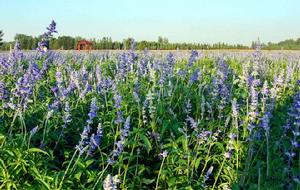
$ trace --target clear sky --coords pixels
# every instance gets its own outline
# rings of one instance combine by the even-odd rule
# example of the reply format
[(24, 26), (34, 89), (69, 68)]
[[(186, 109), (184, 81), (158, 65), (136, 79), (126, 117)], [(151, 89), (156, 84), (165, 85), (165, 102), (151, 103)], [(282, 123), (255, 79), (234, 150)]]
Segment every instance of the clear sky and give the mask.
[(4, 40), (13, 40), (15, 33), (22, 33), (36, 36), (43, 33), (45, 29), (53, 18), (57, 23), (57, 29), (60, 35), (82, 36), (88, 38), (101, 38), (105, 36), (110, 36), (114, 40), (121, 40), (128, 37), (132, 37), (138, 40), (157, 40), (158, 36), (166, 37), (172, 42), (188, 42), (211, 43), (215, 42), (240, 43), (248, 45), (258, 37), (264, 42), (272, 41), (276, 42), (284, 39), (300, 37), (300, 0), (0, 0), (0, 28), (4, 33)]

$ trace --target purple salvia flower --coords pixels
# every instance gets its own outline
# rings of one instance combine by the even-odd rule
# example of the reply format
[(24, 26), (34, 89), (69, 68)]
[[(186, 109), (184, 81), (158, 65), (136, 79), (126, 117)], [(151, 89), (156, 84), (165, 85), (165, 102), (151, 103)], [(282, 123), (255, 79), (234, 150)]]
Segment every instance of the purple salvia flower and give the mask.
[(89, 146), (88, 155), (91, 155), (99, 145), (102, 137), (103, 135), (103, 129), (100, 123), (99, 124), (97, 130), (96, 136), (95, 134), (93, 134), (91, 135), (90, 140)]
[(149, 72), (148, 63), (149, 65), (149, 60), (148, 51), (144, 51), (144, 55), (138, 65), (138, 75), (140, 76), (144, 76)]
[(52, 21), (48, 27), (47, 28), (47, 32), (45, 32), (42, 36), (42, 40), (38, 43), (38, 47), (37, 50), (41, 52), (46, 52), (48, 47), (49, 47), (49, 41), (50, 39), (53, 35), (53, 33), (57, 33), (56, 28), (56, 24), (54, 20), (52, 20)]
[(190, 99), (187, 99), (186, 103), (185, 104), (185, 110), (184, 110), (187, 115), (189, 115), (191, 113), (192, 109), (192, 105), (190, 101)]
[(57, 33), (56, 28), (56, 24), (54, 20), (52, 20), (50, 25), (47, 27), (48, 33), (46, 33), (50, 36), (52, 36), (53, 33)]
[(21, 59), (24, 58), (24, 55), (22, 51), (21, 52), (21, 47), (19, 42), (20, 41), (16, 40), (12, 54), (11, 58), (13, 62), (14, 63), (15, 63), (19, 60), (23, 60)]
[(53, 103), (48, 106), (48, 110), (58, 110), (60, 108), (61, 104), (61, 102), (57, 100), (56, 99)]
[(261, 45), (259, 39), (256, 43), (256, 49), (253, 55), (253, 70), (251, 75), (255, 78), (259, 73), (258, 74), (259, 70), (259, 66), (261, 65), (261, 59), (262, 55), (261, 50)]
[(289, 84), (294, 73), (294, 70), (293, 65), (290, 61), (287, 66), (286, 73), (285, 84), (289, 85), (287, 84)]
[(179, 76), (184, 78), (187, 74), (187, 71), (183, 69), (180, 69), (177, 73)]
[(118, 190), (117, 186), (118, 184), (119, 182), (120, 184), (120, 180), (119, 180), (117, 175), (113, 177), (112, 177), (109, 173), (103, 182), (103, 189), (106, 190)]
[(270, 112), (266, 112), (262, 118), (261, 121), (262, 119), (261, 124), (262, 128), (266, 131), (267, 134), (269, 134), (270, 128), (269, 123), (271, 115), (271, 113)]
[(189, 84), (192, 84), (198, 81), (201, 76), (201, 72), (200, 71), (198, 67), (194, 72), (194, 74), (193, 72), (189, 80)]
[(120, 94), (119, 95), (118, 93), (114, 95), (114, 103), (115, 101), (114, 107), (117, 109), (121, 109), (122, 98)]
[(80, 136), (81, 136), (81, 139), (78, 145), (76, 145), (76, 149), (78, 150), (80, 155), (81, 155), (85, 152), (87, 148), (89, 143), (88, 141), (88, 137), (91, 130), (90, 124), (91, 125), (93, 123), (93, 119), (96, 117), (98, 108), (96, 104), (97, 100), (96, 98), (93, 98), (91, 102), (90, 109), (89, 114), (88, 112), (88, 117), (89, 117), (86, 122), (87, 123), (82, 132)]
[(238, 109), (237, 100), (234, 98), (232, 102), (232, 113), (233, 117), (237, 118), (238, 116)]
[(41, 78), (41, 74), (38, 66), (35, 62), (31, 62), (28, 69), (28, 73), (30, 73), (31, 77), (33, 82), (35, 82)]
[(139, 93), (139, 81), (137, 80), (135, 80), (134, 84), (133, 95), (134, 99), (136, 102), (140, 102)]
[(80, 93), (79, 97), (82, 98), (84, 98), (88, 92), (90, 92), (92, 89), (91, 85), (87, 82), (84, 87), (84, 88)]
[(164, 150), (163, 152), (158, 155), (162, 158), (166, 158), (168, 155), (168, 151)]
[(61, 71), (58, 69), (57, 70), (55, 75), (56, 79), (56, 82), (58, 86), (62, 85), (63, 81), (63, 79)]
[(249, 116), (249, 123), (248, 128), (250, 132), (254, 129), (255, 126), (254, 126), (256, 118), (257, 118), (258, 114), (258, 94), (255, 88), (256, 88), (256, 84), (258, 84), (254, 81), (253, 81), (251, 86), (250, 89), (251, 97), (251, 101), (249, 109), (248, 118)]
[(5, 84), (4, 82), (0, 81), (0, 100), (3, 100), (8, 98), (8, 94), (6, 89)]
[(225, 151), (224, 156), (225, 158), (230, 159), (232, 155), (230, 151), (226, 152)]
[[(261, 90), (261, 94), (263, 95), (262, 100), (263, 107), (264, 106), (266, 106), (266, 102), (269, 94), (268, 86), (268, 82), (266, 81), (265, 81)], [(263, 112), (266, 110), (262, 110)]]
[(268, 83), (269, 82), (265, 81), (261, 90), (261, 94), (265, 96), (263, 97), (267, 97), (269, 93), (268, 87)]
[(230, 94), (228, 85), (226, 83), (227, 77), (228, 79), (229, 68), (228, 64), (226, 64), (223, 58), (218, 60), (217, 72), (216, 76), (213, 80), (213, 93), (212, 91), (213, 98), (214, 100), (220, 97), (221, 99), (217, 106), (219, 111), (219, 113), (218, 118), (221, 119), (223, 118), (223, 110), (225, 107), (228, 100)]
[(71, 117), (71, 113), (69, 112), (71, 112), (69, 104), (68, 100), (67, 102), (66, 100), (65, 105), (63, 119), (64, 123), (63, 128), (66, 128), (67, 124), (71, 122), (72, 121)]
[(197, 138), (200, 144), (203, 143), (208, 140), (208, 137), (211, 136), (212, 132), (210, 131), (201, 131), (197, 136)]
[(91, 102), (90, 109), (89, 114), (88, 112), (89, 119), (87, 121), (88, 124), (92, 124), (92, 120), (97, 116), (97, 110), (99, 109), (97, 105), (97, 99), (95, 98), (93, 98)]
[(117, 91), (114, 95), (114, 106), (117, 110), (117, 116), (115, 120), (116, 125), (117, 124), (121, 124), (122, 123), (124, 119), (123, 118), (123, 114), (121, 110), (122, 98), (121, 96)]
[(230, 133), (228, 136), (232, 142), (237, 136), (237, 135), (233, 133)]
[[(292, 137), (290, 137), (291, 147), (289, 148), (285, 151), (285, 155), (287, 156), (288, 166), (288, 170), (291, 171), (292, 166), (294, 159), (295, 155), (296, 157), (296, 152), (299, 147), (298, 138), (300, 135), (300, 130), (299, 132), (300, 126), (300, 116), (299, 118), (300, 112), (300, 91), (298, 91), (294, 96), (294, 98), (292, 106), (289, 111), (288, 114), (289, 115), (288, 122), (284, 128), (285, 136), (289, 135), (288, 131), (291, 131)], [(291, 173), (290, 174), (293, 178), (295, 174)]]
[(82, 80), (82, 84), (85, 85), (88, 83), (88, 72), (85, 65), (84, 64), (81, 68), (80, 73), (82, 77), (81, 80)]
[(208, 177), (212, 174), (213, 170), (213, 166), (210, 166), (210, 167), (207, 171), (205, 176), (203, 177), (205, 178), (204, 182), (205, 182), (210, 178)]
[(37, 133), (38, 129), (38, 126), (35, 127), (30, 130), (30, 136), (32, 136)]
[(198, 56), (198, 52), (196, 50), (192, 50), (191, 55), (190, 57), (187, 65), (188, 67), (192, 67), (194, 63), (195, 63)]
[(156, 108), (154, 104), (154, 94), (150, 91), (152, 90), (149, 90), (146, 96), (146, 100), (148, 101), (148, 111), (150, 115), (150, 118), (153, 120), (155, 118)]
[(125, 121), (123, 129), (121, 129), (121, 139), (123, 142), (128, 135), (130, 128), (130, 117), (129, 115), (126, 119), (126, 121)]
[(195, 131), (199, 130), (198, 129), (198, 122), (196, 122), (193, 118), (188, 116), (186, 120), (189, 124), (190, 123), (191, 128)]
[(127, 136), (128, 136), (130, 128), (130, 116), (128, 116), (125, 122), (124, 126), (121, 130), (121, 136), (119, 141), (115, 142), (115, 146), (117, 147), (113, 150), (113, 153), (112, 158), (109, 158), (108, 161), (110, 164), (113, 164), (115, 161), (123, 151), (124, 150), (124, 146), (123, 146), (125, 142)]

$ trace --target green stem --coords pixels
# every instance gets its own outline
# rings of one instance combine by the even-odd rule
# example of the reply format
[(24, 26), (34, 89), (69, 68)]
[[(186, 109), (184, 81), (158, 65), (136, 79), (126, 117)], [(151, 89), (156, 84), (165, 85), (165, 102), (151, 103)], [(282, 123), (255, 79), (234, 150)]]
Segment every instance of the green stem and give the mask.
[(45, 141), (46, 133), (46, 131), (48, 120), (48, 113), (50, 112), (47, 112), (46, 118), (43, 128), (44, 126), (43, 134), (42, 143), (46, 142)]
[[(134, 144), (131, 151), (130, 156), (129, 156), (127, 165), (125, 167), (124, 175), (122, 184), (122, 188), (126, 187), (125, 186), (126, 181), (126, 177), (129, 165), (130, 159), (132, 157), (134, 149), (135, 149), (135, 145), (137, 144)], [(135, 143), (137, 141), (138, 133), (136, 133), (134, 140)]]
[(246, 105), (247, 110), (246, 111), (247, 114), (246, 119), (246, 124), (244, 124), (243, 129), (243, 138), (245, 141), (247, 129), (248, 123), (248, 119), (249, 119), (248, 115), (249, 111), (249, 98), (247, 98)]
[(261, 171), (259, 167), (259, 171), (257, 172), (259, 172), (258, 177), (258, 190), (262, 189), (260, 187), (261, 181), (260, 183), (261, 179), (260, 180), (261, 176)]
[[(130, 156), (129, 156), (127, 165), (125, 167), (124, 175), (122, 184), (122, 188), (125, 188), (126, 181), (126, 177), (129, 165), (130, 160), (133, 154), (133, 152), (136, 146), (136, 144), (134, 144), (131, 150)], [(138, 127), (138, 131), (141, 125), (142, 125), (141, 121), (140, 117), (141, 119), (141, 111), (139, 106), (139, 102), (138, 104), (139, 120)], [(136, 133), (134, 140), (134, 142), (137, 142), (138, 137), (139, 133)]]
[(101, 173), (99, 177), (98, 177), (94, 186), (93, 189), (96, 189), (98, 183), (104, 173), (107, 169), (109, 165), (110, 164), (107, 164), (103, 171)]
[(219, 176), (220, 175), (224, 165), (226, 158), (224, 158), (219, 171), (214, 182), (212, 189), (215, 189), (215, 186), (218, 180)]
[(31, 137), (32, 135), (30, 133), (29, 138), (27, 148), (28, 149), (29, 149)]
[(13, 119), (10, 126), (9, 131), (9, 135), (10, 137), (12, 135), (12, 131), (13, 125), (17, 116), (19, 111), (17, 110), (14, 115), (13, 118)]
[(61, 189), (62, 187), (63, 182), (66, 175), (75, 157), (75, 155), (76, 155), (78, 150), (76, 148), (76, 150), (73, 155), (70, 162), (69, 163), (66, 170), (65, 171), (61, 181), (59, 185), (59, 188), (57, 189)]
[(270, 154), (269, 153), (269, 136), (267, 132), (266, 134), (267, 148), (267, 177), (269, 177), (270, 170), (269, 161)]
[(205, 159), (205, 163), (201, 173), (201, 177), (202, 176), (206, 168), (208, 162), (208, 158), (210, 154), (210, 152), (211, 148), (213, 144), (214, 143), (210, 144), (207, 155), (206, 155)]
[(199, 153), (198, 152), (198, 146), (199, 148), (198, 144), (200, 143), (197, 143), (194, 149), (195, 151), (193, 152), (196, 152), (195, 159), (191, 162), (191, 166), (192, 170), (191, 173), (191, 177), (189, 178), (193, 179), (194, 169), (195, 163), (197, 159)]
[(159, 189), (158, 188), (159, 179), (160, 177), (163, 166), (165, 158), (164, 156), (162, 162), (162, 163), (160, 167), (160, 168), (157, 179), (156, 184), (155, 190)]

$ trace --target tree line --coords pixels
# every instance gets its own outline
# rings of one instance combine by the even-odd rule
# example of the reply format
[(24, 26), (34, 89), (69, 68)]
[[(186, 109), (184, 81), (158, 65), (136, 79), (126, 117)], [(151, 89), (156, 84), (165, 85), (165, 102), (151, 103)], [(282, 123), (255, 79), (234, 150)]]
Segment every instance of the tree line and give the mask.
[[(174, 43), (170, 42), (167, 38), (159, 36), (157, 41), (148, 41), (144, 40), (135, 42), (135, 48), (138, 50), (142, 50), (146, 49), (151, 50), (190, 50), (195, 49), (199, 50), (220, 49), (253, 49), (256, 42), (252, 42), (251, 46), (249, 46), (238, 44), (216, 43), (212, 44), (202, 43)], [(38, 42), (41, 40), (41, 36), (36, 37), (24, 34), (15, 34), (14, 41), (8, 42), (3, 42), (2, 37), (4, 32), (0, 31), (0, 50), (9, 50), (13, 47), (16, 40), (18, 40), (22, 49), (27, 50), (34, 50), (38, 46)], [(128, 38), (121, 41), (114, 41), (109, 37), (104, 37), (100, 39), (87, 39), (93, 43), (93, 49), (98, 50), (103, 50), (107, 49), (116, 50), (126, 50), (130, 49), (132, 44), (134, 40), (133, 38)], [(85, 39), (81, 37), (61, 36), (55, 38), (51, 38), (49, 42), (50, 49), (57, 50), (73, 50), (77, 48), (77, 42)], [(289, 50), (300, 50), (300, 37), (296, 40), (291, 39), (275, 43), (270, 42), (266, 44), (262, 44), (262, 48), (268, 50), (278, 50), (282, 49)]]

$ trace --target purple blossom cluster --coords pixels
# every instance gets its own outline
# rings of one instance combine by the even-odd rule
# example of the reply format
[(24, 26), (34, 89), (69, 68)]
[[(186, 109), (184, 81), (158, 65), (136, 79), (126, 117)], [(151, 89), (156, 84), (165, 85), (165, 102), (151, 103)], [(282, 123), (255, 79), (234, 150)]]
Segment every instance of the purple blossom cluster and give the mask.
[(187, 67), (192, 67), (195, 62), (196, 62), (197, 58), (199, 55), (197, 51), (196, 50), (192, 50), (191, 54), (188, 61)]
[(8, 92), (5, 87), (5, 83), (1, 81), (0, 82), (0, 100), (4, 100), (8, 98)]
[(101, 141), (101, 139), (103, 136), (103, 129), (100, 123), (99, 123), (96, 134), (93, 133), (90, 138), (89, 147), (88, 151), (87, 152), (88, 155), (92, 155), (92, 153), (96, 150), (99, 145)]
[(52, 37), (54, 33), (57, 33), (56, 28), (56, 24), (54, 20), (52, 20), (49, 26), (46, 28), (47, 30), (42, 36), (42, 40), (38, 43), (38, 47), (37, 50), (41, 52), (44, 52), (48, 50), (44, 48), (49, 48), (49, 41), (51, 37)]
[(115, 124), (120, 124), (122, 123), (124, 119), (123, 118), (123, 113), (121, 109), (122, 100), (122, 96), (117, 92), (115, 92), (113, 99), (114, 97), (114, 109), (115, 107), (117, 111), (115, 112), (117, 112), (116, 115), (117, 115), (115, 121), (114, 120)]
[[(88, 118), (85, 125), (83, 130), (80, 136), (81, 136), (81, 139), (78, 145), (76, 145), (76, 149), (78, 150), (80, 155), (82, 155), (87, 149), (89, 144), (88, 137), (89, 139), (89, 134), (91, 130), (91, 124), (93, 123), (93, 119), (97, 116), (97, 112), (98, 108), (97, 103), (97, 99), (95, 98), (93, 98), (91, 102), (89, 114), (88, 112)], [(95, 138), (95, 137), (96, 136), (92, 137)]]
[(218, 102), (219, 101), (215, 101), (219, 98), (220, 100), (217, 106), (219, 111), (218, 119), (219, 117), (219, 119), (223, 118), (223, 111), (227, 103), (230, 96), (230, 93), (228, 84), (226, 84), (226, 81), (228, 77), (229, 71), (229, 66), (225, 63), (224, 59), (219, 59), (218, 63), (216, 76), (214, 77), (213, 82), (213, 90), (212, 94), (214, 102)]
[(248, 125), (248, 129), (250, 132), (251, 133), (255, 127), (256, 125), (256, 120), (258, 116), (258, 93), (256, 89), (259, 83), (259, 80), (256, 80), (256, 79), (252, 81), (250, 88), (250, 99), (251, 97), (250, 103), (248, 117), (249, 122)]
[(124, 150), (124, 146), (127, 135), (128, 136), (130, 129), (130, 117), (129, 115), (126, 119), (126, 120), (122, 129), (121, 128), (121, 133), (120, 140), (116, 142), (115, 143), (115, 147), (112, 153), (113, 153), (111, 158), (108, 159), (108, 163), (110, 164), (114, 164), (116, 160), (117, 160), (119, 156)]

